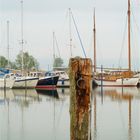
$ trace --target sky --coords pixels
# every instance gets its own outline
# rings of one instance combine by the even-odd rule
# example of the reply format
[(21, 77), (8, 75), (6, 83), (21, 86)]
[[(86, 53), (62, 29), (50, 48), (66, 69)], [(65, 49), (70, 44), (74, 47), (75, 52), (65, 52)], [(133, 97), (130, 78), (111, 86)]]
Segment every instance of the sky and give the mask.
[[(60, 54), (64, 61), (64, 65), (67, 66), (69, 61), (70, 56), (69, 37), (69, 27), (68, 12), (68, 8), (71, 8), (84, 46), (87, 56), (93, 60), (93, 9), (96, 8), (97, 44), (97, 65), (99, 66), (103, 65), (105, 67), (127, 67), (127, 13), (127, 0), (61, 0), (24, 0), (24, 23), (23, 21), (24, 29), (24, 51), (27, 51), (37, 59), (40, 64), (40, 69), (51, 69), (53, 61), (53, 32), (55, 32), (58, 44), (60, 50)], [(17, 55), (21, 49), (20, 43), (21, 37), (21, 9), (20, 0), (0, 0), (0, 55), (3, 55), (7, 57), (7, 27), (6, 23), (8, 19), (10, 22), (10, 60), (14, 61)], [(132, 67), (136, 70), (140, 70), (140, 16), (140, 0), (131, 0), (131, 8), (132, 12), (131, 23), (131, 39), (132, 61)], [(84, 57), (78, 37), (73, 22), (72, 24), (72, 46), (73, 57), (78, 56)], [(58, 53), (56, 50), (56, 56)]]

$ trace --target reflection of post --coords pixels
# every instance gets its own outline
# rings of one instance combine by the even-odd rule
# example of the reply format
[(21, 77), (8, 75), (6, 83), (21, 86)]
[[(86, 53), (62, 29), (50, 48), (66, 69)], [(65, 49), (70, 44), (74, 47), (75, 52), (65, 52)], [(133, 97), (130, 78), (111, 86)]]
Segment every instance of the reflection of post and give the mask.
[(131, 108), (131, 97), (129, 97), (129, 121), (128, 125), (129, 129), (128, 127), (128, 133), (129, 137), (128, 140), (132, 140), (132, 122), (131, 124), (132, 119)]
[(91, 61), (90, 59), (74, 58), (70, 60), (70, 74), (69, 72), (70, 80), (70, 88), (71, 92), (70, 101), (70, 108), (71, 132), (70, 131), (71, 138), (69, 139), (74, 140), (88, 140), (90, 137), (90, 117), (90, 113), (91, 87), (91, 82), (92, 66)]

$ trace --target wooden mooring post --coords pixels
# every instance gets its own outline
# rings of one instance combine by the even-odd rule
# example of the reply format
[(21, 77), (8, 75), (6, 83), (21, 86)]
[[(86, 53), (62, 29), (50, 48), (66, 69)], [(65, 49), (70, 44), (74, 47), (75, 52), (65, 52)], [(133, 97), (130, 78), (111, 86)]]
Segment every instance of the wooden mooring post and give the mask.
[(91, 130), (90, 126), (91, 120), (91, 104), (90, 106), (91, 100), (91, 92), (92, 68), (92, 64), (91, 59), (84, 59), (77, 57), (76, 58), (72, 58), (70, 59), (69, 68), (70, 86), (71, 95), (70, 96), (70, 132), (70, 140), (90, 140), (91, 138)]

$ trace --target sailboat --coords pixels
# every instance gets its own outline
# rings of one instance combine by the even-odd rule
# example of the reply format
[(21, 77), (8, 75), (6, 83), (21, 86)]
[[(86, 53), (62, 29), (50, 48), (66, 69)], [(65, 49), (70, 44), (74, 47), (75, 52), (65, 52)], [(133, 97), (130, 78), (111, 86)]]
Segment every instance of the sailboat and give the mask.
[(131, 39), (130, 28), (131, 12), (131, 7), (130, 0), (128, 0), (128, 69), (126, 70), (116, 70), (118, 69), (110, 71), (107, 73), (108, 72), (103, 72), (103, 67), (101, 71), (101, 73), (97, 73), (96, 70), (96, 34), (95, 17), (95, 13), (94, 16), (94, 78), (96, 82), (99, 86), (116, 87), (136, 87), (138, 85), (139, 81), (139, 77), (135, 75), (135, 74), (131, 69)]
[[(59, 68), (59, 71), (57, 66), (56, 68), (54, 67), (53, 66), (53, 71), (46, 73), (48, 76), (50, 75), (54, 76), (52, 75), (59, 76), (58, 82), (57, 83), (57, 87), (68, 88), (70, 86), (69, 77), (66, 71), (65, 72), (63, 68)], [(54, 52), (53, 57), (55, 63), (56, 56), (55, 51), (55, 43), (56, 45), (58, 50), (59, 56), (60, 58), (60, 53), (56, 37), (55, 32), (53, 32), (53, 54)], [(71, 43), (71, 38), (70, 40), (70, 45)], [(70, 46), (71, 48), (71, 45)], [(72, 55), (72, 52), (71, 53)]]
[(12, 88), (14, 84), (14, 80), (15, 82), (13, 74), (12, 75), (9, 69), (10, 65), (9, 67), (9, 21), (7, 21), (7, 48), (8, 52), (7, 50), (8, 54), (7, 58), (8, 60), (8, 64), (6, 69), (4, 68), (0, 68), (0, 88)]
[(23, 32), (23, 0), (21, 0), (21, 42), (22, 52), (21, 50), (22, 54), (22, 75), (16, 74), (15, 77), (15, 81), (13, 87), (14, 88), (35, 88), (37, 84), (39, 78), (37, 77), (24, 76), (23, 74), (24, 72), (24, 61), (23, 56), (24, 58), (23, 54), (24, 55), (23, 49), (24, 45)]
[(15, 80), (13, 74), (11, 74), (9, 70), (4, 69), (0, 68), (0, 88), (12, 88), (14, 84)]

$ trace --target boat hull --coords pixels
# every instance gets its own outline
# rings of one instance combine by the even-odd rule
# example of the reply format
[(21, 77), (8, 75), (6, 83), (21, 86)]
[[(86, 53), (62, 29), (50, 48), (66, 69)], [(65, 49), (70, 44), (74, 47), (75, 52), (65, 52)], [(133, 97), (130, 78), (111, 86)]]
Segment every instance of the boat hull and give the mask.
[(13, 79), (5, 79), (1, 78), (0, 81), (0, 88), (12, 88), (14, 84), (15, 80)]
[(65, 80), (62, 79), (60, 80), (58, 80), (57, 87), (64, 88), (69, 88), (70, 86), (70, 80), (68, 79), (63, 79)]
[[(107, 87), (137, 87), (137, 86), (139, 82), (139, 78), (126, 78), (122, 79), (118, 79), (115, 81), (111, 81), (103, 80), (102, 82), (102, 86)], [(101, 86), (101, 80), (95, 80), (95, 82), (99, 85), (97, 86)]]
[(37, 84), (36, 89), (52, 89), (56, 88), (58, 82), (59, 76), (55, 76), (51, 77), (47, 77), (41, 78), (39, 79)]
[(22, 89), (29, 88), (27, 89), (35, 88), (39, 79), (40, 78), (24, 78), (16, 80), (15, 81), (13, 87), (13, 89)]

